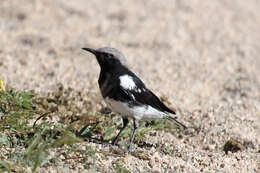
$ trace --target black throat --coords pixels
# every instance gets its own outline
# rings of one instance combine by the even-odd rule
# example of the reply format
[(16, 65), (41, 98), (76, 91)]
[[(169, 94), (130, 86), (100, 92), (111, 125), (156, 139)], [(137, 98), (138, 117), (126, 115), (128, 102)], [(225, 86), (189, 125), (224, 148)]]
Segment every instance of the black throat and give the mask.
[(119, 77), (122, 75), (126, 74), (131, 73), (128, 69), (128, 68), (120, 64), (121, 65), (107, 66), (101, 66), (101, 68), (99, 77), (98, 81), (99, 87), (101, 91), (103, 97), (105, 98), (111, 90), (115, 90), (116, 89), (115, 86), (120, 86), (120, 82)]

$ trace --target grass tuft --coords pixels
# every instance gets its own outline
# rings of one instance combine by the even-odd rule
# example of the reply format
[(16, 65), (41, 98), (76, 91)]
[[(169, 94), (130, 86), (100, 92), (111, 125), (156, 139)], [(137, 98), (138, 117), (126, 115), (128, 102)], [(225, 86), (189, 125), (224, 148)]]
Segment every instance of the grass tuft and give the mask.
[[(32, 122), (39, 116), (40, 112), (49, 111), (48, 109), (38, 109), (38, 105), (33, 102), (37, 95), (31, 93), (20, 91), (15, 91), (13, 88), (5, 91), (1, 90), (0, 94), (0, 145), (1, 143), (0, 159), (5, 161), (0, 161), (0, 171), (10, 171), (14, 170), (18, 167), (24, 171), (28, 167), (34, 172), (41, 166), (52, 159), (49, 155), (49, 152), (54, 149), (62, 147), (67, 144), (68, 148), (73, 147), (74, 144), (82, 142), (82, 139), (77, 137), (69, 124), (46, 122), (44, 121), (34, 126)], [(58, 153), (54, 156), (60, 156)]]
[[(102, 155), (107, 155), (88, 146), (84, 145), (84, 147), (77, 145), (83, 141), (88, 141), (101, 144), (106, 144), (112, 141), (116, 136), (122, 125), (122, 119), (118, 116), (116, 116), (107, 109), (102, 108), (99, 112), (93, 111), (93, 101), (90, 100), (91, 96), (76, 92), (71, 89), (66, 89), (61, 85), (57, 91), (46, 96), (40, 96), (33, 93), (13, 90), (15, 89), (0, 90), (0, 145), (4, 147), (0, 147), (0, 171), (14, 171), (19, 170), (23, 171), (30, 170), (35, 173), (38, 168), (50, 165), (60, 165), (60, 161), (68, 163), (73, 162), (81, 163), (84, 169), (95, 169), (96, 155), (97, 152)], [(135, 143), (140, 147), (151, 147), (151, 144), (145, 142), (147, 134), (155, 130), (161, 130), (168, 131), (173, 133), (180, 132), (178, 129), (174, 128), (170, 122), (163, 120), (157, 120), (148, 122), (141, 122), (135, 138)], [(127, 148), (129, 144), (129, 139), (133, 132), (133, 126), (130, 122), (128, 127), (123, 131), (119, 139), (119, 145), (123, 148)], [(116, 164), (114, 168), (116, 172), (127, 172), (127, 170)], [(171, 149), (166, 149), (164, 153), (172, 153)]]

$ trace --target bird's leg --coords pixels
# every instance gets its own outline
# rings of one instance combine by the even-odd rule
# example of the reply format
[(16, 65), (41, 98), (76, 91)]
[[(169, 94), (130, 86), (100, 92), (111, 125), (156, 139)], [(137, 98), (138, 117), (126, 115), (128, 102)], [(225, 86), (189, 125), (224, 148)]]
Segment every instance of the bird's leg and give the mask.
[(118, 134), (112, 142), (113, 146), (114, 145), (116, 144), (119, 137), (122, 132), (129, 122), (128, 118), (123, 118), (123, 126), (120, 130)]
[(134, 119), (133, 118), (134, 126), (134, 130), (130, 140), (130, 144), (128, 148), (128, 153), (131, 149), (131, 146), (134, 140), (136, 133), (137, 128), (138, 130), (139, 124), (138, 120)]

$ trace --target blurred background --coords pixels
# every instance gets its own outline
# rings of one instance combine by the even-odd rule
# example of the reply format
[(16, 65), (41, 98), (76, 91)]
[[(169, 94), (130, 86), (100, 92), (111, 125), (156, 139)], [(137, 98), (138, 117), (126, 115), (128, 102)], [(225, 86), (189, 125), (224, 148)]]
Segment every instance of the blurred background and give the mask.
[(246, 1), (233, 0), (211, 1), (186, 0), (144, 1), (125, 1), (117, 0), (110, 2), (105, 2), (101, 0), (89, 1), (81, 0), (75, 1), (53, 0), (22, 0), (16, 1), (2, 0), (0, 6), (0, 31), (1, 35), (0, 44), (0, 73), (5, 83), (24, 89), (34, 89), (42, 92), (46, 92), (51, 89), (59, 82), (78, 90), (89, 89), (98, 92), (97, 83), (99, 68), (94, 57), (81, 50), (82, 46), (96, 48), (107, 46), (115, 47), (124, 53), (131, 68), (153, 89), (165, 95), (171, 95), (183, 104), (198, 106), (198, 98), (203, 102), (214, 101), (220, 99), (222, 91), (225, 87), (237, 87), (225, 85), (236, 85), (237, 80), (244, 77), (254, 81), (259, 81), (260, 67), (260, 37), (259, 33), (260, 25), (259, 9), (260, 2), (256, 0)]
[[(222, 159), (221, 148), (225, 142), (231, 137), (239, 138), (242, 142), (251, 144), (241, 155), (227, 156), (230, 162), (226, 165), (235, 165), (237, 171), (251, 172), (256, 171), (256, 149), (259, 154), (260, 93), (260, 0), (245, 1), (239, 0), (165, 0), (161, 1), (155, 0), (116, 0), (112, 1), (96, 0), (79, 0), (75, 1), (61, 0), (1, 0), (0, 5), (0, 76), (5, 84), (23, 90), (34, 90), (40, 93), (46, 93), (55, 89), (59, 83), (74, 90), (100, 96), (97, 81), (100, 70), (94, 56), (82, 50), (82, 47), (98, 48), (108, 46), (116, 48), (124, 53), (130, 69), (143, 79), (144, 83), (162, 98), (166, 98), (167, 103), (176, 106), (183, 116), (179, 116), (182, 122), (194, 124), (201, 128), (200, 132), (190, 140), (191, 145), (186, 146), (182, 141), (178, 141), (172, 135), (159, 133), (148, 139), (155, 138), (163, 143), (167, 141), (179, 150), (188, 152), (196, 158), (211, 159), (205, 152), (211, 152), (215, 157), (209, 162), (216, 163), (217, 167), (226, 161)], [(168, 165), (180, 164), (174, 156), (166, 159)], [(186, 163), (185, 158), (182, 162), (190, 169), (195, 170), (198, 168), (192, 162)], [(126, 162), (127, 166), (142, 163), (132, 158), (132, 162)], [(231, 172), (234, 168), (228, 167), (224, 172)]]

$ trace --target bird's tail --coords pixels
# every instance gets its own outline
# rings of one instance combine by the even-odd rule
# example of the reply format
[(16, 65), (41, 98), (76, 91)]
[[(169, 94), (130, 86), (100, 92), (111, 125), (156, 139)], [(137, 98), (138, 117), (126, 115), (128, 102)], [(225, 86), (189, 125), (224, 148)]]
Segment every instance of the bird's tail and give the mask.
[(164, 118), (173, 122), (179, 126), (183, 127), (181, 128), (187, 129), (187, 127), (183, 124), (176, 120), (177, 119), (169, 116), (167, 116)]

